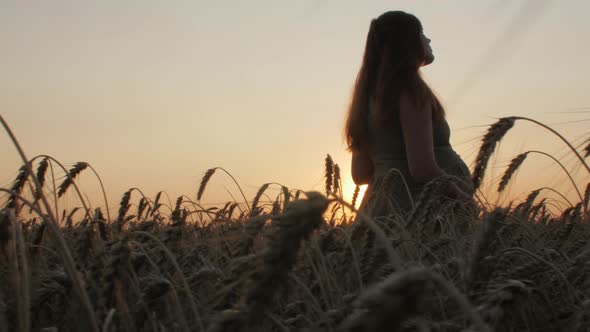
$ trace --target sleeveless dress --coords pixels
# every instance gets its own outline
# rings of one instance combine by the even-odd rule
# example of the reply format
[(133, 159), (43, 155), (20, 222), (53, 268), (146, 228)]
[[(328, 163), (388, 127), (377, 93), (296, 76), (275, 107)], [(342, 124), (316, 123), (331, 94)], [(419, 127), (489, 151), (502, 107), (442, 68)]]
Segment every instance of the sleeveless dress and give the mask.
[[(374, 166), (374, 172), (359, 209), (374, 217), (388, 215), (394, 212), (401, 212), (406, 215), (413, 207), (412, 203), (417, 201), (425, 184), (414, 181), (410, 173), (405, 150), (405, 145), (399, 117), (395, 116), (389, 128), (384, 128), (378, 125), (373, 98), (369, 104), (369, 115), (368, 120), (370, 139), (369, 154)], [(437, 163), (446, 173), (457, 177), (465, 182), (465, 186), (473, 195), (473, 187), (471, 183), (471, 174), (467, 166), (458, 154), (453, 149), (450, 144), (450, 129), (445, 119), (433, 116), (433, 134), (434, 152)], [(388, 185), (388, 188), (382, 188), (385, 175), (393, 168), (397, 169), (399, 173), (390, 173), (396, 175), (392, 185)], [(391, 211), (392, 207), (398, 211)]]

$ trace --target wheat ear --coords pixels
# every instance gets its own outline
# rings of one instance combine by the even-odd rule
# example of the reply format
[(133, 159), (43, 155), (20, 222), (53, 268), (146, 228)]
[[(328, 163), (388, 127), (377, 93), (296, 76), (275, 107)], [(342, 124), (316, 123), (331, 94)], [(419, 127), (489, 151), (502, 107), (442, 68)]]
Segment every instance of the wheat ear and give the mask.
[(326, 195), (330, 195), (329, 194), (332, 190), (333, 179), (334, 165), (333, 161), (330, 155), (328, 154), (325, 160), (325, 175)]
[[(45, 181), (45, 177), (49, 164), (49, 159), (47, 158), (43, 158), (39, 165), (37, 169), (37, 173), (36, 175), (38, 180), (41, 187), (41, 189), (44, 185)], [(36, 189), (35, 196), (35, 202), (36, 202), (40, 199), (41, 193), (37, 190)]]
[(130, 207), (129, 203), (131, 195), (132, 189), (128, 189), (123, 195), (121, 199), (120, 204), (117, 220), (120, 224), (121, 223), (123, 222), (126, 214)]
[(203, 194), (206, 186), (209, 181), (216, 170), (216, 168), (209, 168), (205, 173), (202, 179), (198, 189), (197, 196), (197, 201), (200, 201)]
[(526, 158), (529, 152), (525, 152), (520, 154), (514, 158), (512, 160), (510, 164), (502, 177), (498, 187), (498, 192), (502, 192), (506, 187), (512, 176), (516, 171), (522, 164)]
[(27, 165), (20, 166), (19, 172), (10, 190), (15, 194), (11, 194), (6, 205), (6, 208), (15, 208), (16, 210), (17, 205), (17, 201), (16, 196), (21, 194), (28, 177), (29, 173)]
[(65, 194), (67, 190), (71, 185), (77, 176), (84, 170), (89, 166), (86, 162), (78, 162), (69, 170), (64, 181), (60, 184), (58, 192), (58, 197), (60, 197), (64, 194)]
[(354, 209), (356, 205), (356, 204), (360, 191), (360, 186), (358, 185), (356, 185), (354, 190), (352, 198), (352, 202), (351, 204)]
[(261, 197), (266, 190), (270, 185), (272, 183), (266, 183), (262, 185), (257, 192), (252, 202), (251, 209), (251, 216), (253, 217), (257, 208), (257, 206)]
[(472, 181), (474, 189), (478, 189), (483, 179), (486, 168), (490, 157), (493, 153), (498, 143), (505, 135), (509, 129), (513, 127), (515, 121), (515, 117), (506, 117), (499, 120), (491, 126), (483, 137), (481, 146), (476, 159), (476, 162), (472, 176)]
[[(205, 187), (208, 182), (217, 169), (221, 170), (229, 176), (238, 188), (244, 201), (246, 207), (250, 210), (250, 207), (243, 191), (241, 187), (237, 181), (233, 176), (233, 175), (223, 168), (221, 167), (215, 167), (207, 170), (203, 177), (197, 193), (197, 201), (200, 201), (201, 198), (205, 189)], [(231, 192), (230, 195), (231, 197)]]

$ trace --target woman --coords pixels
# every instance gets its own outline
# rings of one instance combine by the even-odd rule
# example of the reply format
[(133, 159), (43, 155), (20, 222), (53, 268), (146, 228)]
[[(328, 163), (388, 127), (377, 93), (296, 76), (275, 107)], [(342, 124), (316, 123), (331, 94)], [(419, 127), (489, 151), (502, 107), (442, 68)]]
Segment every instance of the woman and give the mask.
[[(372, 21), (368, 33), (362, 65), (357, 77), (348, 114), (345, 132), (348, 148), (352, 153), (352, 176), (355, 184), (369, 184), (360, 208), (373, 216), (390, 214), (393, 207), (402, 212), (409, 212), (427, 182), (444, 175), (452, 175), (460, 179), (460, 185), (450, 185), (451, 191), (446, 193), (453, 197), (471, 197), (473, 190), (470, 184), (470, 172), (465, 164), (452, 148), (449, 142), (450, 133), (442, 105), (420, 75), (420, 68), (433, 62), (434, 58), (429, 39), (424, 35), (421, 23), (415, 16), (401, 11), (388, 11)], [(389, 173), (388, 177), (398, 174), (398, 178), (393, 185), (383, 185), (391, 181), (383, 179)]]

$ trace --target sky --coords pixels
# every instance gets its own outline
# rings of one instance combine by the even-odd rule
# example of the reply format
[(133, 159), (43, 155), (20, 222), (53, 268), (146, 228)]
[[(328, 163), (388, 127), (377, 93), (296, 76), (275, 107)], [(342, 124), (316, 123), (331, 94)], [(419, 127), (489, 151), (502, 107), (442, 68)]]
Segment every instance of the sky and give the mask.
[[(388, 10), (405, 10), (420, 18), (437, 59), (423, 70), (424, 77), (439, 96), (447, 112), (452, 145), (472, 169), (479, 142), (487, 127), (502, 116), (516, 115), (533, 118), (550, 125), (581, 149), (588, 138), (590, 67), (590, 27), (586, 17), (590, 9), (590, 1), (559, 0), (344, 1), (321, 0), (183, 1), (0, 1), (0, 113), (11, 126), (29, 157), (41, 154), (51, 155), (69, 167), (80, 160), (90, 163), (102, 177), (111, 204), (116, 204), (125, 190), (136, 186), (151, 198), (162, 189), (173, 199), (182, 193), (194, 199), (201, 177), (209, 167), (222, 167), (232, 174), (250, 199), (263, 183), (274, 182), (304, 190), (324, 190), (324, 159), (329, 153), (342, 170), (346, 199), (354, 188), (350, 175), (350, 155), (345, 148), (343, 129), (352, 86), (360, 65), (370, 20)], [(527, 150), (540, 150), (556, 156), (571, 173), (583, 192), (589, 176), (563, 143), (537, 126), (519, 121), (503, 141), (491, 164), (484, 193), (498, 202), (526, 195), (530, 190), (545, 186), (555, 188), (574, 201), (578, 197), (563, 170), (552, 160), (539, 154), (528, 158), (506, 194), (496, 198), (493, 192), (498, 180), (511, 158)], [(7, 135), (0, 135), (0, 186), (10, 187), (21, 163)], [(221, 173), (214, 175), (205, 192), (203, 204), (219, 204), (240, 196), (238, 188)], [(100, 186), (90, 171), (80, 176), (80, 186), (94, 206), (101, 205)], [(75, 196), (63, 199), (76, 206)]]

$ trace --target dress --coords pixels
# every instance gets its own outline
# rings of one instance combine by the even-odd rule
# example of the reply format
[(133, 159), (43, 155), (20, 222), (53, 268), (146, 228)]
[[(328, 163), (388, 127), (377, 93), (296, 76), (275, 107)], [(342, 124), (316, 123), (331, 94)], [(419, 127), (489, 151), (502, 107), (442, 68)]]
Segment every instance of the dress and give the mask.
[[(359, 210), (367, 213), (372, 216), (390, 215), (392, 207), (405, 214), (412, 210), (412, 203), (417, 201), (425, 184), (415, 182), (410, 175), (401, 126), (398, 117), (394, 117), (391, 128), (383, 128), (378, 125), (373, 98), (369, 104), (369, 116), (368, 120), (370, 139), (369, 154), (374, 166), (374, 172), (361, 203)], [(464, 187), (473, 193), (473, 188), (471, 184), (471, 174), (467, 166), (461, 158), (454, 150), (450, 144), (450, 130), (448, 124), (444, 118), (433, 117), (433, 134), (434, 152), (437, 163), (446, 173), (457, 177), (465, 183)], [(397, 175), (393, 182), (387, 181), (390, 185), (383, 191), (384, 178), (391, 168), (397, 169), (399, 173), (390, 173)], [(407, 189), (399, 175), (400, 173), (407, 184)]]

